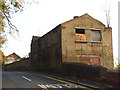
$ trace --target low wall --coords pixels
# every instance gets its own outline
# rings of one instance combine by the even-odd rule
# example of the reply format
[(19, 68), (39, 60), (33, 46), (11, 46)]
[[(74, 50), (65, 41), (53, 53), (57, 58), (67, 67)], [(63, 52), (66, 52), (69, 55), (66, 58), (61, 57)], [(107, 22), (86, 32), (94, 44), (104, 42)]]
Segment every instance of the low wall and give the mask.
[[(94, 66), (81, 63), (63, 63), (62, 66), (62, 73), (67, 74), (70, 76), (70, 75), (73, 76), (74, 76), (87, 79), (88, 80), (94, 81), (98, 82), (103, 83), (110, 86), (110, 85), (114, 87), (120, 87), (120, 71), (111, 70), (111, 71), (104, 67), (98, 66)], [(20, 61), (5, 65), (4, 68), (5, 71), (32, 71), (32, 68), (30, 64), (30, 60), (27, 58), (28, 59), (24, 59)]]
[(101, 76), (100, 74), (100, 79), (105, 83), (107, 83), (116, 87), (120, 87), (120, 71), (110, 70), (104, 71), (106, 70), (100, 70)]
[(10, 64), (8, 64), (4, 65), (4, 71), (31, 71), (32, 67), (30, 65), (30, 59), (28, 58), (24, 59), (21, 60)]
[(98, 66), (94, 66), (81, 63), (63, 63), (62, 70), (63, 72), (68, 74), (72, 76), (80, 77), (81, 78), (85, 78), (85, 79), (97, 82), (102, 83), (106, 85), (116, 87), (120, 87), (120, 71), (111, 70), (111, 71), (104, 67)]

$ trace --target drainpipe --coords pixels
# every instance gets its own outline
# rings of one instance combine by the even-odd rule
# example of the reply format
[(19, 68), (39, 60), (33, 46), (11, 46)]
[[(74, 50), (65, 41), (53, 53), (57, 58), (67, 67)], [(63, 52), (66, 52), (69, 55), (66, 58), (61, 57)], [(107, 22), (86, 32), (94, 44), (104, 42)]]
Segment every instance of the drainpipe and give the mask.
[(102, 46), (103, 58), (103, 67), (104, 65), (104, 48), (103, 50), (104, 46), (103, 48), (103, 43), (102, 41)]
[(103, 67), (104, 65), (104, 49), (102, 37), (102, 33), (101, 36), (102, 43), (102, 47), (103, 59)]
[(81, 56), (83, 56), (83, 49), (81, 47)]
[(68, 51), (67, 50), (67, 46), (66, 49), (66, 58), (67, 60), (67, 55)]

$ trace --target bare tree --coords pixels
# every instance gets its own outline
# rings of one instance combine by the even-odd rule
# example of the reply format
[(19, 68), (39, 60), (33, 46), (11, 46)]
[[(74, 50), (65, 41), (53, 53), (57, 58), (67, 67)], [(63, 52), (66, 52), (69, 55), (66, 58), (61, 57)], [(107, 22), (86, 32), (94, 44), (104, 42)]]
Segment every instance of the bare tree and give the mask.
[(110, 13), (110, 9), (106, 9), (105, 12), (106, 13), (106, 17), (107, 27), (110, 27), (110, 19), (111, 21)]
[(110, 7), (110, 2), (108, 0), (106, 3), (106, 7), (104, 11), (105, 11), (106, 17), (106, 21), (107, 27), (110, 27), (111, 18), (110, 15), (111, 10)]

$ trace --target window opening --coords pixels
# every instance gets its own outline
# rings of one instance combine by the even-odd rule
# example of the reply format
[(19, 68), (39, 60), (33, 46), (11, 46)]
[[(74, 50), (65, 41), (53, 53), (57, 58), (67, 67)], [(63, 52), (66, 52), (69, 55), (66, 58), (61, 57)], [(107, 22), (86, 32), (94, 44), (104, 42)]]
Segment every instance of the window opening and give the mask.
[(75, 29), (77, 34), (85, 34), (85, 29), (79, 29), (77, 28)]
[(92, 41), (101, 41), (101, 34), (100, 30), (93, 30), (91, 31), (92, 37)]
[(81, 29), (77, 28), (75, 30), (75, 40), (78, 41), (86, 41), (86, 38), (85, 29)]

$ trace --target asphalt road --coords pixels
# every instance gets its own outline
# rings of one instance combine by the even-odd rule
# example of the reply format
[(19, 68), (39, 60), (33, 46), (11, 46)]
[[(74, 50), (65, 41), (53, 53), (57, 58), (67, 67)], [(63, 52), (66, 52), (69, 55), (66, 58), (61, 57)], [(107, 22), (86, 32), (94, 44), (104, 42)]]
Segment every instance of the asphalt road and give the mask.
[(86, 89), (88, 88), (79, 85), (73, 84), (73, 83), (58, 79), (51, 77), (51, 75), (49, 76), (50, 75), (45, 75), (40, 73), (26, 72), (3, 72), (2, 75), (2, 88), (42, 88), (44, 89), (48, 88), (46, 89), (51, 88), (75, 88), (73, 89), (77, 88)]

